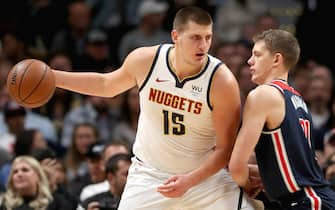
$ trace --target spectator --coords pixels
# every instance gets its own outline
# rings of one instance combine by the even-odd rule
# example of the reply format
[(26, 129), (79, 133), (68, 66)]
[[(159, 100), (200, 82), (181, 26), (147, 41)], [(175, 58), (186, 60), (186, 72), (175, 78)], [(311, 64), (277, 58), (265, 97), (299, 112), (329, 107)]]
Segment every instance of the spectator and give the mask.
[(58, 32), (54, 37), (51, 47), (51, 52), (67, 52), (72, 60), (75, 60), (79, 56), (83, 54), (84, 50), (84, 43), (85, 38), (90, 26), (91, 22), (91, 11), (88, 5), (83, 1), (72, 1), (68, 6), (68, 13), (67, 22), (68, 26), (64, 29)]
[[(44, 138), (49, 142), (52, 143), (57, 141), (57, 137), (55, 128), (50, 119), (40, 114), (34, 112), (30, 109), (22, 107), (16, 102), (10, 99), (6, 104), (3, 110), (3, 113), (0, 112), (0, 131), (3, 131), (5, 133), (9, 133), (14, 136), (21, 132), (24, 129), (38, 129), (42, 133)], [(3, 115), (4, 118), (2, 118), (2, 113)]]
[(100, 29), (93, 29), (88, 32), (85, 42), (84, 53), (80, 56), (79, 56), (77, 60), (74, 61), (74, 69), (78, 70), (79, 71), (91, 71), (106, 72), (106, 69), (111, 66), (110, 57), (109, 52), (110, 52), (107, 33)]
[(46, 174), (49, 182), (49, 187), (51, 191), (53, 198), (57, 201), (56, 205), (56, 209), (61, 209), (74, 210), (76, 206), (76, 201), (68, 191), (65, 185), (65, 174), (61, 162), (57, 159), (56, 154), (52, 149), (48, 148), (41, 149), (36, 149), (32, 152), (32, 156), (37, 159), (40, 163)]
[(335, 128), (332, 128), (332, 129), (326, 132), (324, 136), (324, 142), (323, 140), (324, 145), (324, 149), (322, 153), (320, 151), (320, 154), (318, 160), (321, 166), (324, 166), (327, 162), (327, 161), (335, 152)]
[(96, 183), (104, 181), (105, 178), (104, 173), (105, 172), (103, 156), (104, 144), (100, 143), (96, 143), (91, 145), (86, 155), (88, 162), (88, 172), (91, 183)]
[(54, 34), (61, 29), (65, 25), (66, 21), (66, 10), (62, 7), (66, 6), (59, 2), (62, 1), (38, 0), (31, 1), (26, 1), (21, 3), (20, 6), (25, 7), (25, 13), (23, 14), (22, 29), (27, 40), (30, 52), (34, 55), (35, 58), (40, 58), (45, 59), (47, 55), (51, 45)]
[(86, 159), (86, 154), (90, 145), (98, 141), (99, 134), (94, 125), (87, 123), (80, 123), (75, 126), (70, 147), (67, 152), (65, 159), (65, 163), (67, 170), (67, 179), (70, 181), (74, 179), (75, 177), (84, 175), (88, 171)]
[(137, 88), (132, 88), (126, 92), (124, 102), (122, 106), (122, 115), (121, 113), (122, 118), (121, 122), (115, 126), (113, 135), (113, 139), (118, 139), (122, 141), (127, 145), (128, 145), (128, 148), (132, 148), (136, 135), (138, 121), (140, 109), (138, 90)]
[(11, 154), (13, 154), (13, 146), (16, 138), (24, 129), (25, 118), (27, 113), (24, 107), (20, 106), (20, 105), (13, 101), (8, 101), (4, 106), (3, 113), (5, 124), (1, 125), (1, 122), (0, 124), (0, 128), (2, 125), (2, 130), (6, 131), (1, 135), (0, 147), (4, 149)]
[(246, 63), (242, 63), (238, 69), (237, 68), (236, 76), (239, 86), (240, 90), (241, 102), (242, 106), (244, 105), (246, 98), (249, 92), (256, 87), (256, 85), (251, 79), (252, 74), (251, 76), (250, 66)]
[[(39, 131), (35, 129), (27, 129), (29, 130), (24, 130), (18, 135), (14, 144), (13, 154), (15, 158), (16, 157), (24, 155), (31, 155), (33, 150), (38, 149), (42, 149), (47, 148), (47, 144), (40, 131)], [(6, 163), (8, 164), (3, 165), (0, 170), (0, 183), (3, 184), (7, 183), (12, 164), (10, 163)]]
[(120, 1), (102, 0), (85, 0), (91, 8), (93, 12), (93, 16), (92, 25), (93, 28), (99, 28), (103, 29), (108, 33), (110, 50), (110, 62), (113, 67), (117, 67), (120, 65), (119, 61), (118, 50), (120, 42), (124, 34), (133, 29), (138, 23), (138, 16), (136, 13), (138, 6), (143, 0), (124, 0)]
[(29, 129), (22, 131), (18, 136), (14, 145), (14, 150), (15, 156), (27, 155), (31, 154), (33, 150), (38, 149), (42, 149), (47, 148), (47, 144), (42, 134), (39, 130), (35, 129)]
[(332, 77), (330, 70), (326, 67), (322, 66), (318, 66), (313, 68), (312, 73), (312, 79), (311, 79), (308, 87), (307, 98), (308, 107), (312, 116), (313, 124), (313, 134), (315, 141), (315, 149), (323, 151), (323, 139), (325, 132), (329, 130), (333, 126), (332, 123), (333, 116), (330, 110), (332, 91), (333, 82)]
[(114, 209), (116, 210), (124, 188), (125, 186), (129, 168), (131, 163), (131, 157), (126, 154), (118, 154), (109, 158), (105, 164), (107, 178), (109, 185), (109, 190), (95, 195), (87, 199), (83, 203), (84, 209), (92, 210), (95, 208), (103, 208)]
[(90, 145), (87, 153), (86, 154), (87, 159), (86, 159), (88, 167), (88, 172), (81, 176), (78, 176), (68, 183), (68, 188), (69, 192), (79, 200), (79, 197), (80, 193), (84, 187), (88, 185), (93, 183), (97, 183), (101, 182), (105, 180), (105, 176), (103, 156), (104, 144), (97, 142)]
[(0, 209), (8, 210), (13, 209), (53, 209), (53, 198), (49, 186), (47, 177), (45, 173), (37, 160), (31, 157), (27, 156), (21, 156), (16, 158), (13, 162), (13, 166), (11, 170), (7, 187), (6, 192), (2, 195), (1, 200)]
[(311, 69), (307, 67), (307, 65), (301, 63), (294, 68), (289, 76), (289, 79), (292, 84), (292, 85), (302, 96), (306, 101), (308, 100), (306, 95), (307, 93), (308, 87), (310, 83), (312, 77), (312, 73)]
[(4, 34), (2, 38), (2, 49), (4, 58), (8, 60), (12, 63), (16, 63), (30, 56), (28, 50), (28, 49), (25, 38), (23, 33), (18, 30), (16, 31), (12, 30), (14, 31), (9, 31)]
[(92, 26), (107, 29), (113, 29), (117, 28), (122, 25), (131, 26), (138, 24), (138, 17), (136, 14), (136, 10), (142, 1), (143, 0), (125, 0), (121, 1), (99, 0), (86, 0), (87, 4), (91, 7), (94, 14), (92, 22)]
[(93, 124), (97, 127), (101, 140), (106, 142), (111, 138), (113, 129), (118, 119), (120, 114), (118, 106), (111, 107), (111, 102), (117, 100), (122, 100), (122, 97), (106, 98), (94, 96), (87, 96), (84, 100), (83, 104), (69, 111), (66, 115), (64, 121), (62, 136), (62, 140), (61, 144), (65, 147), (68, 148), (71, 141), (71, 138), (73, 131), (75, 125), (84, 122)]
[(334, 153), (330, 155), (327, 160), (325, 165), (324, 170), (325, 177), (330, 183), (332, 188), (335, 190), (335, 153)]
[(278, 29), (279, 27), (279, 23), (276, 17), (272, 15), (271, 14), (271, 13), (266, 12), (258, 15), (255, 20), (255, 33), (257, 33), (270, 29)]
[[(109, 187), (108, 181), (106, 179), (106, 175), (105, 170), (103, 174), (105, 176), (104, 180), (105, 181), (94, 184), (89, 185), (84, 188), (80, 194), (80, 202), (77, 209), (79, 210), (83, 209), (83, 201), (87, 200), (87, 199), (96, 195), (100, 193), (108, 191)], [(104, 148), (103, 155), (103, 165), (104, 167), (106, 163), (109, 158), (117, 154), (129, 154), (129, 151), (127, 147), (123, 144), (118, 142), (119, 141), (114, 140), (109, 143), (106, 144)]]
[[(2, 58), (1, 57), (1, 49), (0, 52), (0, 91), (2, 91), (2, 90), (6, 84), (7, 76), (9, 72), (13, 66), (13, 65), (9, 60)], [(1, 100), (0, 102), (0, 110), (1, 108)]]
[(240, 67), (243, 63), (247, 61), (247, 58), (244, 51), (245, 49), (242, 50), (242, 46), (241, 42), (221, 42), (223, 43), (218, 43), (213, 50), (214, 51), (214, 55), (216, 56), (227, 65), (235, 76), (237, 76), (237, 72)]
[(218, 38), (222, 41), (227, 42), (233, 42), (237, 41), (242, 38), (242, 29), (244, 25), (254, 22), (257, 16), (267, 11), (268, 9), (267, 4), (266, 6), (266, 1), (252, 0), (243, 0), (245, 1), (237, 0), (225, 0), (220, 7), (219, 6), (216, 12), (215, 23), (215, 30), (216, 28)]
[(133, 30), (125, 34), (121, 41), (119, 48), (119, 58), (121, 62), (129, 52), (139, 47), (148, 46), (163, 43), (171, 43), (171, 39), (169, 33), (163, 30), (162, 25), (164, 20), (165, 14), (169, 6), (163, 2), (159, 2), (152, 0), (145, 0), (140, 4), (138, 9), (138, 13), (140, 20), (139, 26)]

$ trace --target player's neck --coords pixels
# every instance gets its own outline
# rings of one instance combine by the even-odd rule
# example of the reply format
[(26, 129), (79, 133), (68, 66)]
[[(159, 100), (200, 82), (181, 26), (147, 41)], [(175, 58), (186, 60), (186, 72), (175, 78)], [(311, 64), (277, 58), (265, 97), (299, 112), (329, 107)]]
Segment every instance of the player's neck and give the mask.
[(283, 82), (287, 83), (287, 79), (286, 78), (282, 78), (278, 77), (279, 78), (275, 78), (272, 80), (279, 80)]
[(169, 54), (169, 58), (168, 61), (170, 65), (171, 68), (178, 77), (180, 81), (188, 77), (190, 77), (197, 74), (198, 73), (203, 69), (207, 62), (208, 56), (206, 59), (202, 64), (203, 65), (196, 66), (186, 62), (185, 61), (183, 58), (183, 56), (179, 55), (178, 54), (177, 50), (174, 48), (172, 48)]
[(288, 79), (288, 74), (286, 73), (279, 73), (281, 74), (275, 73), (277, 74), (271, 74), (267, 77), (266, 82), (267, 83), (268, 83), (274, 80), (279, 80), (283, 81), (287, 83)]

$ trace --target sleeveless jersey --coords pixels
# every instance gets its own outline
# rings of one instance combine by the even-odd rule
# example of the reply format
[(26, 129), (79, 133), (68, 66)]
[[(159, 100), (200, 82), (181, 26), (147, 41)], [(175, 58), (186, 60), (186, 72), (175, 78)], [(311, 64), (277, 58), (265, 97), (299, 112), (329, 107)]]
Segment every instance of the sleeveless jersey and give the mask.
[(140, 98), (140, 106), (141, 110), (139, 118), (138, 129), (135, 142), (133, 147), (133, 151), (136, 157), (146, 163), (156, 168), (169, 173), (184, 173), (199, 167), (213, 150), (215, 143), (215, 131), (213, 126), (212, 117), (211, 106), (209, 102), (209, 95), (212, 78), (221, 63), (218, 59), (208, 55), (208, 60), (203, 69), (197, 74), (180, 81), (170, 66), (168, 59), (169, 52), (174, 46), (169, 44), (164, 44), (159, 47), (149, 73), (139, 90)]
[(283, 81), (279, 80), (274, 80), (269, 85), (273, 86), (279, 90), (283, 95), (285, 99), (285, 116), (283, 121), (278, 128), (271, 130), (264, 128), (255, 149), (260, 172), (267, 193), (273, 198), (277, 198), (288, 195), (303, 189), (303, 187), (314, 187), (328, 185), (316, 160), (314, 148), (314, 143), (311, 138), (311, 130), (312, 124), (311, 116), (305, 103), (299, 93)]

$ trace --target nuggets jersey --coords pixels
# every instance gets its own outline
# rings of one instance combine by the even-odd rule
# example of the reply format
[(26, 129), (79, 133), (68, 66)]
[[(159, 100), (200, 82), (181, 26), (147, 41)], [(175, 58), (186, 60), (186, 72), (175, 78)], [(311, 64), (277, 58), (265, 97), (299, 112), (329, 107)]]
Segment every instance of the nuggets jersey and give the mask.
[(311, 132), (312, 122), (310, 114), (305, 103), (299, 93), (289, 86), (283, 81), (279, 80), (275, 80), (269, 83), (283, 93), (285, 100), (285, 116), (283, 121), (278, 128), (271, 130), (264, 128), (258, 143), (255, 148), (257, 160), (264, 185), (267, 192), (272, 198), (278, 198), (304, 189), (302, 187), (314, 187), (327, 185), (325, 180), (316, 160), (316, 156), (314, 150), (314, 144), (311, 138)]
[(199, 167), (213, 150), (215, 143), (215, 133), (212, 120), (211, 106), (209, 100), (210, 85), (214, 74), (222, 62), (208, 54), (208, 60), (204, 68), (197, 74), (180, 81), (170, 66), (168, 59), (169, 53), (173, 45), (166, 44), (160, 46), (157, 51), (155, 58), (147, 77), (139, 89), (141, 114), (139, 118), (138, 129), (133, 149), (133, 151), (136, 157), (156, 168), (169, 173), (184, 173)]

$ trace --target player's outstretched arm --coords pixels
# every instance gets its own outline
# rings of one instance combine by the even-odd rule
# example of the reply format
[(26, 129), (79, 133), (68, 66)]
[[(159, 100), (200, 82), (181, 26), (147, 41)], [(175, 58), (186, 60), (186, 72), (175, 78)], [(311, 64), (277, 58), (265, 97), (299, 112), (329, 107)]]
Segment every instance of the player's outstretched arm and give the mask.
[(120, 68), (112, 72), (108, 73), (80, 72), (69, 72), (63, 71), (53, 70), (56, 78), (56, 85), (57, 87), (88, 95), (93, 95), (105, 97), (112, 97), (133, 87), (140, 84), (144, 79), (148, 72), (153, 61), (156, 52), (157, 46), (153, 47), (147, 47), (139, 48), (133, 51), (129, 54)]

